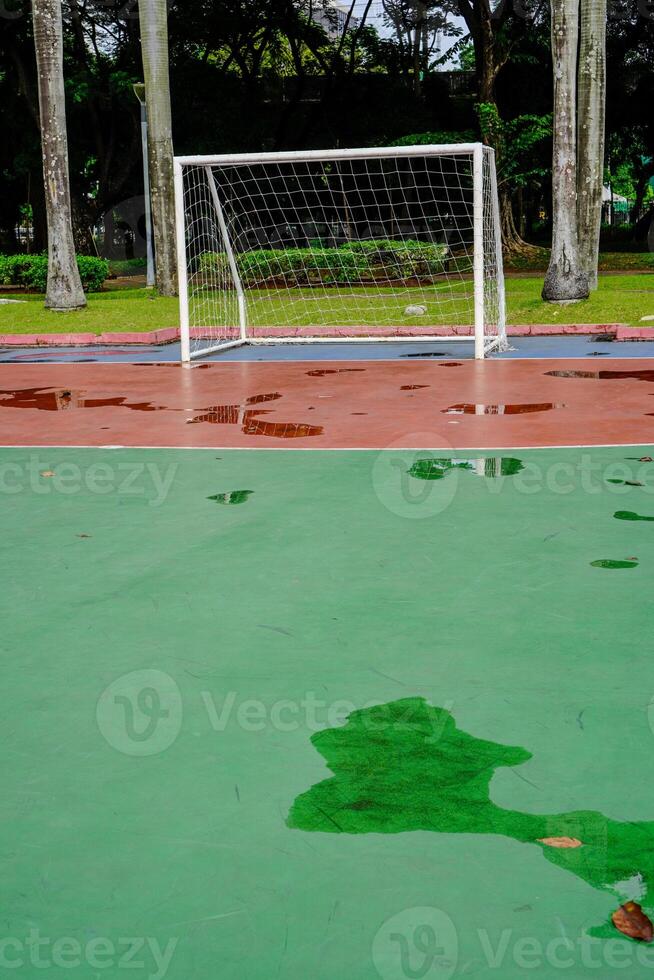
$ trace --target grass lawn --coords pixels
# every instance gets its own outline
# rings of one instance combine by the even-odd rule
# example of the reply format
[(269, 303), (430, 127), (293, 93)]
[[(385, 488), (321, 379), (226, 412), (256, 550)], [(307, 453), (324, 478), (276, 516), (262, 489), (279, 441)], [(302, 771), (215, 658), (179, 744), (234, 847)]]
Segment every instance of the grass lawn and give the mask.
[[(250, 322), (256, 326), (291, 324), (295, 325), (326, 324), (337, 314), (336, 322), (369, 325), (405, 325), (471, 322), (470, 282), (459, 282), (424, 289), (406, 290), (394, 295), (392, 291), (363, 288), (350, 297), (339, 297), (335, 290), (292, 290), (282, 298), (272, 290), (248, 291)], [(161, 298), (144, 289), (133, 288), (89, 294), (87, 310), (63, 315), (44, 310), (42, 295), (6, 294), (11, 298), (25, 300), (21, 303), (0, 305), (0, 333), (91, 333), (150, 330), (178, 325), (177, 299)], [(587, 301), (564, 307), (544, 303), (540, 297), (542, 282), (539, 278), (509, 278), (506, 283), (509, 324), (621, 323), (644, 326), (642, 316), (654, 315), (654, 274), (603, 275), (597, 292)], [(404, 307), (411, 302), (426, 302), (430, 316), (420, 318), (404, 316)], [(430, 305), (430, 296), (439, 302)]]

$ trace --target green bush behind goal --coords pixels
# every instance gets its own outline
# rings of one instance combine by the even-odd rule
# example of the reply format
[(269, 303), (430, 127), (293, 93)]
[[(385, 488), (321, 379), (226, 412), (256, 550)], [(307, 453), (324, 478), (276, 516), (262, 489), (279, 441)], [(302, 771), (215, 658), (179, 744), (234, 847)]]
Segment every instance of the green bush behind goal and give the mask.
[[(325, 247), (321, 244), (306, 248), (258, 249), (235, 253), (235, 260), (243, 288), (256, 288), (268, 283), (294, 287), (382, 282), (387, 285), (389, 281), (430, 280), (447, 271), (449, 248), (443, 243), (428, 243), (412, 240), (356, 240), (337, 247)], [(230, 275), (228, 258), (225, 252), (206, 252), (199, 257), (197, 270), (202, 280), (208, 281)]]
[[(47, 287), (48, 259), (47, 254), (17, 254), (13, 255), (0, 255), (0, 286), (13, 285), (44, 293)], [(108, 275), (108, 264), (105, 260), (92, 256), (77, 255), (76, 259), (84, 292), (99, 291)]]

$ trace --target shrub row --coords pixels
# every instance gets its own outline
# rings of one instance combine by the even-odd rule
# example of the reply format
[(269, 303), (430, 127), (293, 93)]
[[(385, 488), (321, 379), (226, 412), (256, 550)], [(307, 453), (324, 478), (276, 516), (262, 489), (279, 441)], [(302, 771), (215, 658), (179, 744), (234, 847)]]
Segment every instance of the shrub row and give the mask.
[[(318, 247), (310, 248), (258, 249), (236, 254), (236, 263), (243, 285), (250, 288), (262, 285), (271, 280), (290, 286), (297, 286), (430, 278), (444, 271), (448, 251), (445, 245), (415, 241), (370, 240), (350, 242), (335, 248)], [(226, 253), (210, 252), (199, 257), (198, 271), (203, 278), (220, 280), (230, 274)]]
[[(45, 292), (47, 285), (47, 255), (42, 254), (36, 255), (17, 254), (19, 255), (0, 255), (0, 285), (14, 285), (21, 286), (41, 292)], [(87, 256), (77, 256), (77, 262), (84, 290), (88, 292), (99, 291), (108, 274), (108, 265), (106, 261), (95, 257)]]

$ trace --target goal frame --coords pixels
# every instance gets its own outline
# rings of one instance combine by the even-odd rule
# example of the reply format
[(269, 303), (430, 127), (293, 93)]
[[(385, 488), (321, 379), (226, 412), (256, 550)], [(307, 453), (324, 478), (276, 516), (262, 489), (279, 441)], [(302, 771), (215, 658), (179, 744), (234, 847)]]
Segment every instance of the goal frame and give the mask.
[[(495, 153), (492, 148), (478, 142), (466, 144), (430, 144), (426, 145), (297, 151), (174, 156), (175, 227), (180, 321), (181, 358), (183, 363), (231, 348), (247, 345), (345, 343), (411, 343), (434, 342), (438, 336), (330, 337), (251, 337), (247, 335), (247, 303), (212, 170), (213, 166), (314, 162), (318, 163), (387, 158), (404, 158), (424, 156), (468, 156), (472, 162), (473, 188), (473, 260), (474, 334), (446, 336), (446, 342), (474, 341), (475, 359), (482, 359), (496, 348), (502, 349), (506, 339), (506, 314), (501, 231)], [(184, 193), (184, 167), (202, 167), (207, 171), (208, 184), (237, 297), (240, 335), (238, 339), (225, 340), (198, 350), (191, 350), (191, 326), (189, 320), (188, 279)], [(490, 155), (489, 175), (492, 207), (493, 234), (497, 268), (498, 315), (497, 334), (487, 338), (485, 330), (484, 258), (484, 152)]]

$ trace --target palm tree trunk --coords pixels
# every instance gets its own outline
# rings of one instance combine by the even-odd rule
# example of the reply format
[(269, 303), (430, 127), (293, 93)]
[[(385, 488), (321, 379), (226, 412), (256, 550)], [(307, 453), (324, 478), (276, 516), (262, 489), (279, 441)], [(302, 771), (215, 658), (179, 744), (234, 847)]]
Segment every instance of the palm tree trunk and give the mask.
[(160, 295), (171, 296), (176, 295), (177, 287), (175, 233), (172, 129), (168, 53), (167, 0), (139, 0), (139, 14), (147, 116), (148, 120), (148, 157), (150, 180), (155, 261), (155, 283)]
[(66, 311), (83, 308), (86, 303), (76, 260), (72, 226), (63, 68), (63, 37), (61, 0), (32, 0), (33, 25), (38, 81), (41, 138), (48, 239), (48, 275), (45, 306), (56, 311)]
[(590, 289), (597, 288), (604, 162), (606, 86), (606, 40), (607, 0), (581, 0), (581, 28), (578, 75), (578, 149), (577, 206), (580, 259), (582, 270), (588, 278)]
[(577, 223), (577, 97), (576, 86), (579, 31), (579, 0), (551, 0), (552, 26), (552, 52), (554, 72), (554, 102), (552, 188), (553, 224), (551, 260), (545, 279), (542, 295), (545, 300), (563, 302), (587, 298), (589, 294), (588, 282), (580, 263)]

